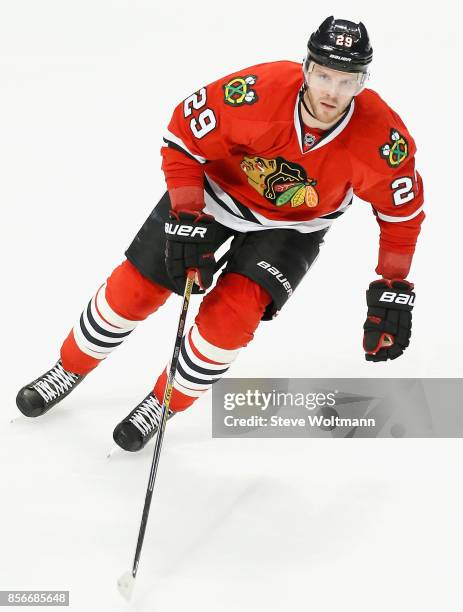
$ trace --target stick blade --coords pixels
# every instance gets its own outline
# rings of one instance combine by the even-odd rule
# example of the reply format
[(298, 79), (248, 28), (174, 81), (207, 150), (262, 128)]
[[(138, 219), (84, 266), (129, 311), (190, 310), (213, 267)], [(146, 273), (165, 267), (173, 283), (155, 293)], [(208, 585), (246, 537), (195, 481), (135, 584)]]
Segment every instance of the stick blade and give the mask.
[(117, 582), (118, 592), (128, 601), (130, 600), (133, 591), (135, 580), (133, 576), (131, 571), (128, 571), (121, 575)]

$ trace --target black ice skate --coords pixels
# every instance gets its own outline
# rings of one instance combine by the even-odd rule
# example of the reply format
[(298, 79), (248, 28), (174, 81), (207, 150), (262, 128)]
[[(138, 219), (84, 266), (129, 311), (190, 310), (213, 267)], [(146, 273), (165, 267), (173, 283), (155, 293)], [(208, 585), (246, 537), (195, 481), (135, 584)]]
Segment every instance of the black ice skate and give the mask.
[[(155, 434), (160, 427), (162, 414), (162, 406), (156, 397), (151, 393), (116, 426), (113, 433), (113, 438), (116, 444), (126, 451), (137, 451), (143, 448)], [(169, 410), (168, 415), (168, 419), (174, 416), (175, 412)]]
[(38, 378), (21, 389), (16, 398), (16, 404), (20, 411), (27, 417), (34, 417), (41, 416), (65, 397), (83, 380), (84, 376), (75, 374), (64, 369), (60, 359), (55, 366)]

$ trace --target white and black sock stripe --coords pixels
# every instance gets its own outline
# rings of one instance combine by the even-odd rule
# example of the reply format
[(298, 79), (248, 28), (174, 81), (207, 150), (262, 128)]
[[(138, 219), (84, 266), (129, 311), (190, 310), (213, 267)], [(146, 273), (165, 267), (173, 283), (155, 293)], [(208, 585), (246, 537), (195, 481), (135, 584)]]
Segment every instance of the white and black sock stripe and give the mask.
[(79, 322), (74, 326), (73, 331), (76, 343), (80, 349), (86, 354), (97, 359), (103, 359), (125, 340), (135, 328), (139, 322), (131, 321), (120, 316), (113, 310), (107, 301), (105, 296), (106, 284), (104, 284), (90, 301), (86, 309), (82, 312)]
[(239, 351), (222, 349), (207, 342), (200, 334), (195, 324), (183, 340), (173, 386), (182, 393), (194, 397), (198, 397), (206, 391), (227, 372), (232, 362), (236, 357)]

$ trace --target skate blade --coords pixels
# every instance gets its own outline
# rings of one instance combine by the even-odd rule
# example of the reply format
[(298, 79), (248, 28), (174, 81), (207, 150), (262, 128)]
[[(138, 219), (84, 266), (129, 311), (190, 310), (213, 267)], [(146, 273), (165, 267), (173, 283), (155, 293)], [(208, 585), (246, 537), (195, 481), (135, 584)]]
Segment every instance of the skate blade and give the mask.
[(131, 571), (127, 571), (118, 579), (117, 583), (118, 591), (128, 602), (130, 599), (133, 591), (135, 580), (133, 576)]

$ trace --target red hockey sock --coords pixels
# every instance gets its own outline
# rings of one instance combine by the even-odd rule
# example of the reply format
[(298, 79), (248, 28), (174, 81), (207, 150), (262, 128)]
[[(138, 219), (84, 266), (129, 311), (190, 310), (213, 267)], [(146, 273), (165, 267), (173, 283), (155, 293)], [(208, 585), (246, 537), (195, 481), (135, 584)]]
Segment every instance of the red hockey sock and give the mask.
[(89, 303), (87, 307), (81, 314), (80, 319), (68, 335), (61, 348), (61, 357), (64, 368), (77, 374), (84, 375), (93, 369), (127, 338), (141, 320), (157, 310), (166, 300), (171, 292), (143, 276), (129, 261), (125, 261), (117, 267)]

